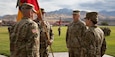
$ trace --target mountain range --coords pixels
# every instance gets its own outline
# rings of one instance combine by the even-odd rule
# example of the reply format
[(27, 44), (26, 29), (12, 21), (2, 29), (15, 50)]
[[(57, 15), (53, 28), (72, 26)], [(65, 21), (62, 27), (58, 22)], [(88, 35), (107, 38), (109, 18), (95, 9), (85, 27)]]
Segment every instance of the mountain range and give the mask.
[[(67, 17), (68, 18), (72, 18), (72, 11), (74, 10), (70, 9), (65, 8), (61, 9), (55, 11), (47, 12), (47, 14), (45, 15), (50, 16), (58, 17), (59, 20), (59, 17), (62, 17), (63, 19)], [(106, 11), (105, 10), (97, 12), (99, 13), (99, 19), (102, 20), (115, 20), (115, 11)], [(88, 11), (82, 11), (80, 12), (81, 16), (81, 18), (82, 20), (85, 16), (87, 12)], [(67, 19), (66, 18), (66, 20), (67, 20)]]
[[(60, 9), (55, 11), (48, 12), (48, 13), (52, 13), (61, 14), (71, 14), (73, 10), (72, 9), (62, 8), (64, 9)], [(98, 14), (101, 14), (109, 16), (115, 16), (115, 11), (109, 11), (103, 10), (98, 12), (100, 13)], [(88, 11), (81, 11), (81, 13), (86, 13)]]
[[(54, 11), (46, 12), (46, 16), (47, 20), (53, 20), (51, 21), (55, 20), (59, 20), (61, 17), (62, 19), (68, 21), (66, 20), (71, 21), (72, 15), (72, 11), (74, 10), (70, 9), (64, 8), (62, 9), (56, 10)], [(103, 20), (107, 22), (112, 21), (115, 21), (115, 11), (108, 11), (105, 10), (97, 12), (99, 13), (99, 19), (103, 21)], [(18, 15), (15, 14), (13, 15), (8, 15), (0, 16), (0, 19), (11, 20), (16, 20), (16, 16)], [(86, 11), (82, 11), (80, 12), (81, 16), (81, 20), (82, 19), (84, 18), (86, 13), (88, 12)], [(108, 20), (109, 20), (110, 21), (108, 21)]]
[(115, 16), (115, 11), (110, 11), (102, 10), (104, 11), (100, 11), (99, 13), (110, 16)]

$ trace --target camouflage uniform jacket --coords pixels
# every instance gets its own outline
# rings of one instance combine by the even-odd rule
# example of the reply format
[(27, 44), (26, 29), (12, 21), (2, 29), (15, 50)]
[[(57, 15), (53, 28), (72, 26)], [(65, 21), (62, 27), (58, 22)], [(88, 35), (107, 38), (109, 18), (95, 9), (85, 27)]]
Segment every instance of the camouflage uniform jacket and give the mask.
[(25, 18), (24, 17), (21, 21), (16, 24), (11, 28), (13, 30), (10, 30), (10, 48), (11, 56), (9, 57), (39, 57), (39, 35), (40, 37), (38, 27), (36, 23), (30, 19)]
[[(42, 25), (41, 21), (39, 21), (37, 22), (40, 30), (40, 48), (47, 48), (48, 46), (48, 42), (47, 44), (48, 40), (48, 39), (45, 32), (47, 32), (50, 39), (51, 40), (53, 41), (54, 37), (53, 31), (51, 25), (50, 26), (49, 22), (45, 21), (44, 22), (45, 25)], [(44, 26), (46, 26), (46, 30), (45, 31)]]
[(86, 28), (85, 24), (81, 21), (79, 20), (78, 22), (74, 22), (70, 23), (70, 25), (68, 27), (66, 34), (66, 44), (68, 48), (76, 48), (74, 47), (80, 48), (81, 46), (81, 41), (82, 39), (81, 38), (83, 34), (84, 31), (85, 33)]
[(83, 55), (85, 55), (82, 57), (102, 57), (104, 55), (106, 48), (106, 44), (104, 34), (102, 30), (96, 26), (91, 26), (91, 28), (90, 26), (88, 30), (86, 30), (86, 31), (83, 37), (84, 37), (83, 42), (82, 40), (83, 44), (84, 50), (83, 53), (84, 51)]

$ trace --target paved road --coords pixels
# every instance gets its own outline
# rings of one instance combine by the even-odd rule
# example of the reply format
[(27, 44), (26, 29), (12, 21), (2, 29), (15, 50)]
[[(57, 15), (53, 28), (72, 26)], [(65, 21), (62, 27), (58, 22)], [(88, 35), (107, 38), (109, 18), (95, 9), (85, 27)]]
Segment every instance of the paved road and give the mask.
[[(68, 57), (68, 53), (66, 52), (60, 52), (62, 53), (58, 52), (60, 53), (54, 53), (54, 57)], [(106, 55), (106, 54), (102, 57), (112, 57), (114, 56)], [(5, 57), (7, 56), (0, 55), (0, 57)], [(50, 53), (49, 57), (52, 57), (52, 54)]]
[(7, 56), (0, 55), (0, 57), (5, 57)]
[[(66, 52), (63, 52), (59, 53), (54, 53), (54, 57), (68, 57), (68, 53)], [(112, 57), (114, 56), (106, 55), (106, 54), (102, 57)], [(52, 57), (52, 54), (50, 53), (49, 57)]]

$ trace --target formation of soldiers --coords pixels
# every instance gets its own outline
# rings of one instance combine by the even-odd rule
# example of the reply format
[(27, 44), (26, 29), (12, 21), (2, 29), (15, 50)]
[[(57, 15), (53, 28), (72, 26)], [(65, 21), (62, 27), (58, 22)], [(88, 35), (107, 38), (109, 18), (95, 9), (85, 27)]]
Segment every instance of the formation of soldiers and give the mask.
[[(52, 44), (53, 42), (54, 36), (53, 31), (50, 24), (46, 21), (42, 20), (39, 18), (35, 19), (34, 21), (33, 16), (33, 15), (36, 11), (34, 10), (34, 6), (32, 4), (24, 3), (19, 7), (19, 8), (23, 15), (23, 18), (18, 22), (14, 25), (8, 28), (9, 29), (10, 41), (10, 57), (48, 57), (48, 46)], [(71, 22), (68, 26), (68, 28), (66, 34), (66, 44), (68, 49), (69, 55), (69, 57), (102, 57), (105, 53), (106, 49), (106, 45), (105, 36), (109, 36), (111, 31), (109, 28), (103, 28), (101, 29), (96, 25), (98, 21), (98, 13), (96, 12), (89, 12), (85, 15), (87, 16), (83, 19), (85, 19), (85, 24), (84, 22), (80, 20), (80, 11), (78, 10), (74, 10), (73, 13), (73, 22)], [(41, 10), (43, 18), (44, 18), (44, 13), (45, 15), (44, 9), (41, 8)]]
[(110, 36), (111, 31), (110, 28), (106, 27), (101, 27), (101, 28), (103, 31), (105, 36)]

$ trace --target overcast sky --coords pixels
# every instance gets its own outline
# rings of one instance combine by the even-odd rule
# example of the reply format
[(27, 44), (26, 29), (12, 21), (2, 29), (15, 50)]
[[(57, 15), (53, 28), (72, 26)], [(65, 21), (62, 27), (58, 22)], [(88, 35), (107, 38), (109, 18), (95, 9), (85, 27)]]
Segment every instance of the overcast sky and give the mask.
[[(111, 11), (115, 11), (115, 0), (39, 0), (38, 2), (40, 7), (44, 8), (46, 12), (57, 10), (62, 8), (66, 8), (76, 10), (74, 9), (78, 10), (93, 11), (99, 11), (104, 10)], [(2, 16), (8, 14), (17, 14), (18, 10), (17, 12), (18, 9), (16, 7), (17, 0), (0, 0), (0, 16)]]

